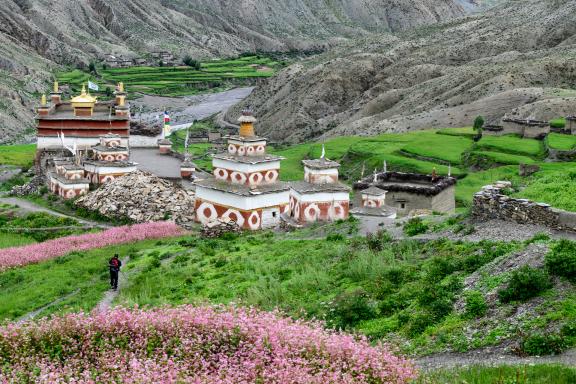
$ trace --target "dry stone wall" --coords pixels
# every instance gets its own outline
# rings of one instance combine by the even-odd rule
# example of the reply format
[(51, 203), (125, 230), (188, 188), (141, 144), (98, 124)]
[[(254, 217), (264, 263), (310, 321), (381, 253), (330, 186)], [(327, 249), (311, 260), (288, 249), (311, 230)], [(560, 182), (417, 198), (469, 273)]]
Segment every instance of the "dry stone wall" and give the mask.
[(505, 182), (501, 182), (494, 185), (486, 186), (474, 196), (473, 202), (472, 213), (473, 218), (480, 220), (499, 220), (516, 222), (522, 224), (541, 225), (552, 229), (568, 231), (576, 231), (576, 212), (569, 212), (554, 208), (547, 204), (535, 202), (525, 199), (520, 199), (509, 197), (502, 192), (511, 185)]

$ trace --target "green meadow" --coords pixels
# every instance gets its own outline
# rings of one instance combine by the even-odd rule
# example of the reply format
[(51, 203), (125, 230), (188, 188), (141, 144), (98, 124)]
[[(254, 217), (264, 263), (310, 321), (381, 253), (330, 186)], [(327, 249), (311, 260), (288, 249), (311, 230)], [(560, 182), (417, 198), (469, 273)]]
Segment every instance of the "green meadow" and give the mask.
[(254, 79), (272, 77), (282, 64), (268, 57), (254, 56), (246, 56), (229, 60), (215, 60), (202, 62), (199, 70), (187, 66), (167, 67), (141, 67), (97, 69), (97, 74), (92, 74), (79, 70), (74, 70), (57, 73), (56, 77), (60, 83), (72, 86), (73, 90), (77, 90), (89, 80), (99, 85), (100, 89), (96, 94), (104, 94), (109, 87), (112, 92), (117, 82), (123, 82), (129, 92), (136, 92), (166, 96), (178, 96), (194, 94), (202, 91), (217, 90), (228, 87), (232, 84), (250, 83)]
[(36, 148), (36, 146), (32, 144), (26, 144), (22, 145), (8, 145), (0, 146), (0, 165), (7, 165), (24, 168), (28, 168), (32, 166), (34, 159)]

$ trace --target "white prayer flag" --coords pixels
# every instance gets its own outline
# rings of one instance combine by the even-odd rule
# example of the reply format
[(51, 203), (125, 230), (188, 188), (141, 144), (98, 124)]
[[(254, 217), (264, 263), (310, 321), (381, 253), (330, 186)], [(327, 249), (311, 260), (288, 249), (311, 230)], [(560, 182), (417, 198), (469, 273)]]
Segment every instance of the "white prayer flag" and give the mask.
[(98, 91), (99, 90), (99, 86), (97, 84), (90, 81), (88, 81), (88, 88), (92, 90)]

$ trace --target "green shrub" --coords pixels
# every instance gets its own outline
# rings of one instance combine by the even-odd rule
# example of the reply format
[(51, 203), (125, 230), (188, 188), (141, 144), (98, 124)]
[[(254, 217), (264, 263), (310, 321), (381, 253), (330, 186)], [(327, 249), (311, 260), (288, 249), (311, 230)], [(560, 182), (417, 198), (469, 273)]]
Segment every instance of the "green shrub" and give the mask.
[(327, 234), (326, 240), (329, 241), (337, 242), (338, 241), (342, 241), (344, 240), (344, 236), (341, 234), (337, 233), (333, 233), (328, 235)]
[(568, 278), (571, 282), (576, 282), (576, 243), (568, 240), (562, 239), (552, 247), (551, 251), (547, 254), (545, 259), (547, 267), (551, 274)]
[(544, 233), (538, 233), (535, 235), (530, 239), (526, 241), (526, 244), (531, 244), (537, 242), (545, 242), (550, 240), (550, 236), (548, 234)]
[(369, 249), (374, 252), (380, 252), (384, 247), (384, 245), (392, 241), (392, 236), (385, 230), (380, 230), (374, 234), (370, 233), (366, 235), (366, 243)]
[(483, 317), (486, 313), (488, 308), (484, 297), (482, 293), (478, 291), (470, 291), (466, 293), (465, 298), (466, 305), (465, 306), (465, 314), (467, 318), (471, 319)]
[(572, 319), (572, 321), (567, 323), (563, 325), (561, 332), (562, 335), (568, 337), (576, 337), (576, 321)]
[(526, 354), (532, 356), (539, 356), (559, 354), (567, 347), (566, 342), (562, 336), (553, 334), (537, 334), (535, 335), (531, 335), (524, 338), (521, 344), (521, 351)]
[(338, 329), (348, 329), (359, 323), (360, 321), (373, 319), (376, 315), (375, 309), (370, 301), (368, 293), (363, 288), (358, 288), (349, 292), (345, 292), (336, 297), (333, 303), (333, 308), (331, 308), (331, 312), (328, 323)]
[(417, 217), (411, 219), (405, 224), (403, 229), (405, 234), (410, 237), (425, 233), (427, 232), (429, 228), (428, 224), (424, 223), (421, 218)]
[(513, 272), (511, 279), (507, 287), (498, 291), (499, 298), (502, 302), (519, 301), (525, 301), (538, 295), (545, 290), (551, 287), (551, 283), (550, 278), (546, 271), (533, 268), (528, 266), (525, 266)]

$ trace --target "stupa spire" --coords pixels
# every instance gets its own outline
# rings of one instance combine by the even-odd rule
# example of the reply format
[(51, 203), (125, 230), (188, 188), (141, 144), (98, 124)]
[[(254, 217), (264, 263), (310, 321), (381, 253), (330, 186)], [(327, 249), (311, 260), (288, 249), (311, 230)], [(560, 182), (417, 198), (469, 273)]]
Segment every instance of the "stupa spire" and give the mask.
[(254, 137), (255, 135), (254, 124), (256, 120), (251, 109), (247, 108), (242, 111), (242, 115), (238, 120), (240, 123), (240, 127), (239, 136), (244, 137)]

